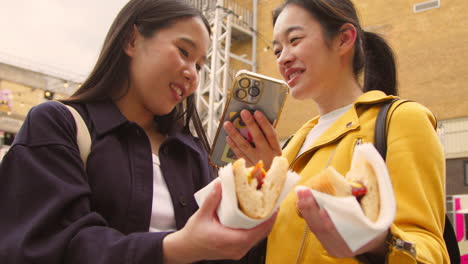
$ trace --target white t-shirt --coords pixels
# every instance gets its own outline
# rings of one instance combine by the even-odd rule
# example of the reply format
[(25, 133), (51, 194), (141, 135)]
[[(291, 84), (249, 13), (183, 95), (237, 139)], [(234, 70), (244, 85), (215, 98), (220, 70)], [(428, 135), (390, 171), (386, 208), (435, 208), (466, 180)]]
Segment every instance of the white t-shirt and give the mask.
[(149, 232), (156, 232), (176, 230), (175, 218), (173, 205), (169, 191), (161, 170), (160, 165), (160, 161), (158, 156), (152, 153), (153, 161), (153, 197), (151, 219)]
[(333, 111), (326, 114), (322, 116), (320, 116), (318, 123), (311, 130), (307, 136), (297, 156), (301, 155), (303, 153), (308, 150), (311, 145), (340, 117), (349, 109), (350, 109), (352, 105), (351, 104)]

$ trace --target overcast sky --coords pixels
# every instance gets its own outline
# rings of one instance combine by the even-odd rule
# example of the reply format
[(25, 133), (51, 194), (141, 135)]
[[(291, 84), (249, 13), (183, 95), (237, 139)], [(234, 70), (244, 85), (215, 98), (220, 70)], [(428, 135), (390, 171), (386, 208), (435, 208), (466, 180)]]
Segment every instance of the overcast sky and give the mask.
[(56, 69), (70, 75), (83, 76), (89, 73), (95, 62), (105, 36), (110, 25), (120, 9), (129, 1), (127, 0), (0, 0), (0, 62), (13, 61), (19, 61), (23, 64), (30, 64), (35, 67)]

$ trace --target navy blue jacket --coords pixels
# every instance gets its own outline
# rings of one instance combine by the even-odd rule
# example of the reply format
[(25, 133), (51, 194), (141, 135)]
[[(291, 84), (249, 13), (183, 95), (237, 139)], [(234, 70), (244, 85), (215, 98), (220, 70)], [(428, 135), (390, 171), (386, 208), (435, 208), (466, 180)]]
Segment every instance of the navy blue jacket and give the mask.
[[(68, 263), (116, 264), (121, 263), (155, 264), (162, 263), (162, 240), (167, 233), (148, 233), (152, 204), (152, 160), (150, 142), (143, 130), (135, 123), (128, 121), (112, 102), (104, 102), (73, 105), (82, 115), (90, 131), (92, 139), (92, 150), (88, 158), (86, 170), (81, 161), (76, 141), (76, 128), (72, 115), (64, 106), (54, 102), (47, 102), (31, 109), (11, 148), (0, 165), (0, 263)], [(181, 229), (198, 207), (192, 195), (212, 180), (213, 172), (208, 162), (207, 155), (199, 139), (173, 128), (159, 150), (162, 171), (173, 201), (177, 228)]]

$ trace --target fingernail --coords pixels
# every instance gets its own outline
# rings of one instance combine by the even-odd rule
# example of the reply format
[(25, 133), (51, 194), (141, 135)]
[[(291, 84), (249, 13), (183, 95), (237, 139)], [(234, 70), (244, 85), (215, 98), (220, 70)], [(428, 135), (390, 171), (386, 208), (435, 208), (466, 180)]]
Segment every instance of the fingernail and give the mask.
[(250, 120), (251, 118), (249, 111), (245, 110), (244, 109), (241, 113), (241, 117), (245, 120)]
[(223, 123), (223, 126), (225, 130), (230, 130), (231, 128), (229, 123), (231, 122), (227, 121)]
[(299, 200), (302, 200), (306, 198), (306, 192), (305, 190), (301, 190), (297, 192), (297, 197), (298, 195)]
[(212, 195), (216, 193), (217, 193), (218, 190), (216, 190), (220, 188), (219, 184), (220, 186), (220, 183), (218, 182), (216, 182), (213, 187), (211, 192), (212, 194)]
[(296, 186), (294, 190), (295, 190), (297, 196), (298, 195), (299, 195), (300, 192), (308, 189), (307, 187), (299, 185), (300, 186)]
[(304, 199), (308, 199), (306, 198), (310, 197), (311, 191), (307, 187), (301, 186), (297, 186), (295, 189), (296, 194), (300, 200)]
[(259, 111), (255, 111), (254, 116), (256, 119), (262, 118), (261, 117), (261, 112)]

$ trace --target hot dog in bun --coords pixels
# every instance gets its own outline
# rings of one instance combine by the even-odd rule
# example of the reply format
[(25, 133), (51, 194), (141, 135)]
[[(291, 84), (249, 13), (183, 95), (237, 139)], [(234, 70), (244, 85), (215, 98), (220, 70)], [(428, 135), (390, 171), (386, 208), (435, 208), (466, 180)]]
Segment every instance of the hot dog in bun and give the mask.
[(269, 216), (274, 208), (285, 182), (289, 164), (286, 158), (280, 157), (274, 157), (271, 167), (268, 171), (264, 170), (262, 161), (258, 162), (254, 167), (246, 167), (244, 158), (238, 159), (233, 164), (233, 171), (235, 184), (235, 188), (238, 201), (239, 209), (246, 215), (255, 219), (261, 219)]
[(362, 159), (352, 164), (353, 166), (348, 173), (344, 176), (339, 173), (332, 167), (328, 167), (311, 180), (310, 184), (311, 188), (321, 192), (330, 194), (336, 196), (354, 196), (358, 201), (365, 215), (373, 222), (374, 222), (378, 219), (380, 211), (380, 195), (377, 177), (372, 167), (367, 160)]

